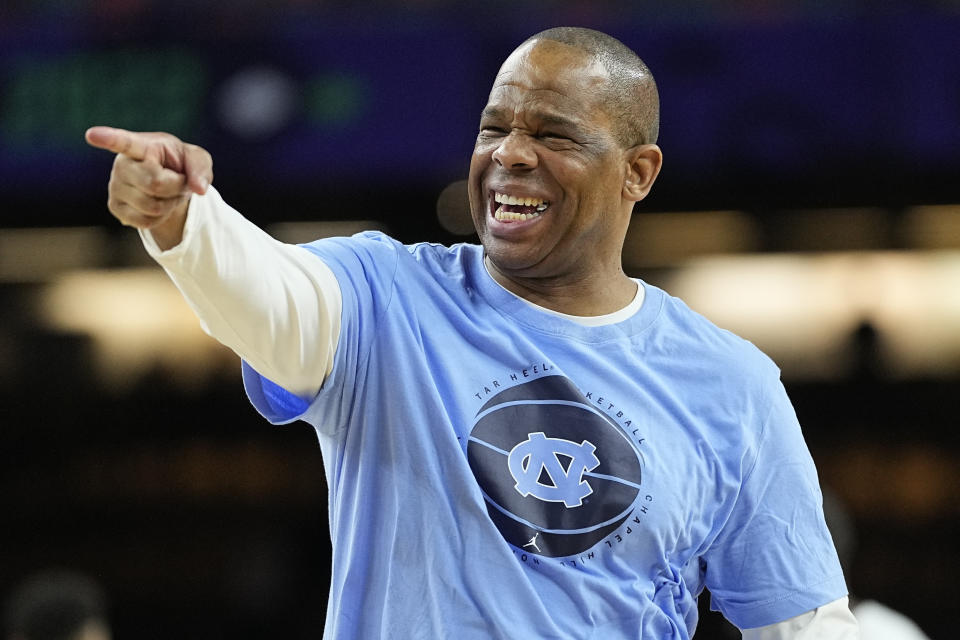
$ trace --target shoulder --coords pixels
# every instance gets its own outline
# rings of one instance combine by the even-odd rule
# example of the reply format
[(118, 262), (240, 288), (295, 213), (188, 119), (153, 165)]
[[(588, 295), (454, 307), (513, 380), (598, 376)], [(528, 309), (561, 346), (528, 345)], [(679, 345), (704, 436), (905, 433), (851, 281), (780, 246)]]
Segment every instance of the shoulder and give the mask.
[(364, 231), (348, 237), (333, 237), (320, 239), (302, 246), (322, 257), (350, 255), (364, 261), (373, 261), (386, 259), (399, 261), (407, 267), (419, 267), (440, 272), (463, 272), (466, 263), (477, 258), (483, 250), (479, 246), (465, 243), (448, 246), (436, 243), (425, 242), (412, 244), (404, 244), (398, 240), (380, 231)]
[(378, 231), (367, 231), (348, 237), (325, 238), (303, 246), (318, 256), (331, 268), (342, 288), (357, 289), (370, 288), (379, 292), (384, 300), (400, 298), (414, 300), (418, 306), (423, 304), (423, 295), (434, 295), (441, 291), (455, 297), (456, 293), (469, 291), (482, 265), (482, 249), (479, 245), (461, 244), (450, 246), (432, 243), (405, 244), (390, 236)]
[(770, 358), (751, 342), (726, 329), (720, 327), (704, 316), (690, 308), (683, 300), (662, 291), (662, 305), (656, 326), (658, 339), (662, 344), (661, 348), (671, 353), (685, 355), (692, 366), (721, 366), (725, 375), (755, 376), (779, 379), (780, 370)]
[(399, 241), (379, 231), (364, 231), (351, 236), (342, 236), (322, 238), (301, 246), (325, 259), (340, 261), (350, 257), (361, 260), (376, 260), (391, 259), (395, 260), (397, 255), (403, 246)]
[(482, 248), (478, 245), (462, 243), (450, 246), (434, 243), (424, 242), (406, 246), (405, 248), (410, 257), (418, 266), (440, 274), (459, 275), (469, 268), (469, 266), (482, 257)]
[(437, 243), (422, 242), (408, 245), (397, 245), (399, 254), (397, 272), (397, 285), (402, 289), (408, 287), (418, 291), (424, 287), (437, 287), (450, 292), (471, 289), (482, 264), (482, 246), (463, 243), (449, 246)]
[(749, 341), (715, 324), (679, 299), (664, 293), (660, 298), (659, 312), (645, 339), (643, 359), (647, 366), (667, 376), (675, 393), (681, 395), (688, 406), (696, 413), (706, 415), (739, 415), (738, 430), (731, 425), (726, 433), (733, 438), (749, 425), (750, 438), (759, 438), (772, 407), (783, 402), (779, 368), (767, 355)]

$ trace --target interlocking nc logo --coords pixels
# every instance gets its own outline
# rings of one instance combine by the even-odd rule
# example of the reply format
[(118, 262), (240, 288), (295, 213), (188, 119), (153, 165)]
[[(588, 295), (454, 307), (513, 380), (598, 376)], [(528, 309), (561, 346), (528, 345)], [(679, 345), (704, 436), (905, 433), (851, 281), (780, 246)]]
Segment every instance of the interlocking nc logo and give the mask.
[(546, 557), (574, 556), (596, 545), (624, 523), (635, 508), (642, 478), (642, 457), (622, 428), (597, 409), (568, 378), (553, 374), (501, 390), (479, 409), (469, 436), (464, 442), (469, 465), (483, 494), (489, 516), (506, 541), (524, 552)]
[[(584, 474), (599, 466), (600, 462), (595, 454), (596, 446), (584, 439), (581, 444), (563, 438), (549, 438), (542, 432), (528, 433), (528, 439), (515, 445), (508, 455), (508, 468), (516, 483), (515, 488), (523, 497), (531, 495), (544, 502), (562, 502), (569, 508), (582, 506), (584, 498), (594, 491), (587, 481), (583, 479)], [(569, 460), (566, 469), (560, 459), (561, 455)], [(547, 480), (549, 484), (543, 483), (541, 479)]]

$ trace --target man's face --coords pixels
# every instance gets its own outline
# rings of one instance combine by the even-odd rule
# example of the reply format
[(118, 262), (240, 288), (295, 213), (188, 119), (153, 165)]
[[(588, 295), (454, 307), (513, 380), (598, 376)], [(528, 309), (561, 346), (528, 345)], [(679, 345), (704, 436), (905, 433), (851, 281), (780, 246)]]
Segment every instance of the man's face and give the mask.
[(588, 277), (614, 262), (619, 268), (622, 245), (632, 203), (623, 200), (622, 191), (629, 167), (625, 151), (616, 139), (613, 123), (602, 107), (601, 98), (607, 77), (605, 70), (579, 50), (553, 41), (533, 41), (516, 50), (500, 68), (484, 110), (470, 168), (469, 189), (473, 221), (489, 259), (500, 273), (525, 277)]

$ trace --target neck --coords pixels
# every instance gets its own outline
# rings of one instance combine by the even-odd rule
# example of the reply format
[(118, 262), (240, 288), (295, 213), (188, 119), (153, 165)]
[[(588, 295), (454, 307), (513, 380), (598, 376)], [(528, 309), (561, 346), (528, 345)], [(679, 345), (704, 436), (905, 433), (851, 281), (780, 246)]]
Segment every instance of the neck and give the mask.
[(599, 316), (615, 312), (627, 306), (637, 294), (637, 284), (619, 268), (609, 274), (578, 278), (562, 277), (528, 277), (504, 273), (486, 256), (484, 260), (487, 270), (493, 279), (510, 292), (530, 302), (554, 311), (576, 316)]

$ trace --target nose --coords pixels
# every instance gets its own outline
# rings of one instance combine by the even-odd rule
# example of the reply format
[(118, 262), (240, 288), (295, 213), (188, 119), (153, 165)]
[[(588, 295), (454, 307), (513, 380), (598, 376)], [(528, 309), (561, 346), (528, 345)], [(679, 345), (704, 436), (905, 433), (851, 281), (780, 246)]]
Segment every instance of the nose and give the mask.
[(538, 157), (530, 136), (516, 131), (512, 131), (504, 137), (491, 156), (502, 167), (509, 169), (530, 169), (536, 167), (538, 162)]

